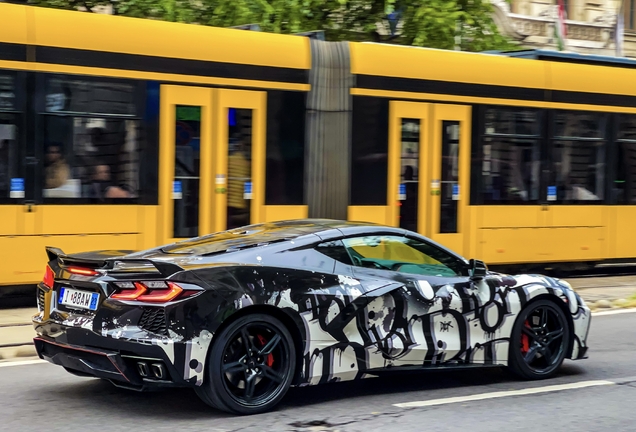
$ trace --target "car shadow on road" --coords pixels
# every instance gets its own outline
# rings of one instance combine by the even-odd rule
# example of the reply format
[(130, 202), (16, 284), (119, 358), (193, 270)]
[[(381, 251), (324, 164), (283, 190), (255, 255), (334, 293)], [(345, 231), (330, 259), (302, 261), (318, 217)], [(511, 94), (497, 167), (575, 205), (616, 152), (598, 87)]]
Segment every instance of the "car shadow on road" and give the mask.
[[(481, 393), (496, 390), (490, 386), (497, 386), (497, 391), (509, 389), (500, 385), (508, 383), (515, 389), (537, 386), (560, 384), (574, 380), (586, 373), (580, 367), (566, 363), (555, 378), (546, 381), (526, 382), (518, 380), (508, 372), (499, 368), (491, 368), (460, 370), (441, 370), (394, 374), (352, 382), (345, 382), (291, 389), (276, 410), (281, 413), (302, 408), (342, 401), (344, 403), (353, 399), (363, 398), (365, 403), (376, 405), (380, 403), (388, 407), (393, 403), (397, 403), (426, 398), (426, 391), (433, 393), (439, 390), (453, 390), (453, 396), (468, 393)], [(74, 405), (90, 400), (92, 405), (99, 406), (103, 413), (124, 417), (130, 414), (131, 418), (146, 417), (171, 419), (182, 418), (190, 419), (231, 418), (236, 417), (211, 409), (201, 401), (191, 389), (166, 389), (149, 392), (139, 392), (118, 388), (106, 381), (88, 378), (78, 378), (75, 382), (41, 386), (40, 391), (43, 397), (48, 397)], [(401, 394), (400, 400), (392, 401), (390, 395)], [(134, 412), (129, 411), (134, 405)], [(441, 397), (437, 394), (431, 398)]]

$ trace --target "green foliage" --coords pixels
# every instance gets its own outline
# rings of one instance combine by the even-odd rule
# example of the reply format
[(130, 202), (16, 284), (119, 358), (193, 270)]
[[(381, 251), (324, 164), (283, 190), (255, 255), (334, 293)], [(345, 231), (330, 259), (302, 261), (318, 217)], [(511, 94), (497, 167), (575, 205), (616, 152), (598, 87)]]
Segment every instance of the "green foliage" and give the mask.
[[(293, 33), (315, 30), (324, 30), (329, 40), (389, 41), (395, 43), (446, 49), (458, 49), (472, 51), (510, 49), (514, 46), (499, 33), (492, 19), (492, 7), (489, 0), (29, 0), (30, 4), (65, 9), (89, 8), (106, 5), (112, 6), (115, 14), (128, 16), (224, 27), (255, 23), (261, 26), (262, 32)], [(398, 10), (403, 21), (397, 37), (378, 36), (378, 25), (389, 31), (388, 14)]]

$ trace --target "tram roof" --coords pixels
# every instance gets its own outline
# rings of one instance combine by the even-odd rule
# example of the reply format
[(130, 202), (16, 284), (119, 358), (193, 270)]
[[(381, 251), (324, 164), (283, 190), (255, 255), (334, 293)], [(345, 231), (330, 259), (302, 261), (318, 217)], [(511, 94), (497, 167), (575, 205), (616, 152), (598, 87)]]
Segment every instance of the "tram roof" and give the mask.
[(608, 66), (619, 67), (636, 68), (636, 59), (631, 59), (623, 57), (608, 56), (592, 54), (586, 54), (571, 52), (540, 49), (526, 49), (528, 50), (510, 51), (486, 51), (485, 54), (496, 54), (511, 57), (539, 60), (558, 62), (585, 64), (601, 66)]

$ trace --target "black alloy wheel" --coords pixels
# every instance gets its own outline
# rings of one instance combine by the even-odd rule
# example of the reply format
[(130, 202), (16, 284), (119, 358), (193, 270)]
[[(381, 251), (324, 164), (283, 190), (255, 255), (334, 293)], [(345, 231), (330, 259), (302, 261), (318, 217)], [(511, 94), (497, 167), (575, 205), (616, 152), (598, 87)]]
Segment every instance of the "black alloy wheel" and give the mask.
[(513, 328), (510, 345), (509, 358), (509, 367), (516, 374), (526, 379), (544, 379), (553, 376), (564, 361), (570, 341), (570, 334), (569, 323), (565, 314), (561, 308), (552, 301), (544, 300), (539, 300), (528, 305), (525, 309), (521, 311)]
[(290, 333), (282, 323), (274, 317), (263, 314), (255, 314), (242, 317), (233, 322), (218, 335), (209, 353), (205, 383), (196, 391), (207, 404), (222, 410), (239, 414), (255, 414), (270, 410), (284, 397), (292, 381), (296, 365), (295, 347)]

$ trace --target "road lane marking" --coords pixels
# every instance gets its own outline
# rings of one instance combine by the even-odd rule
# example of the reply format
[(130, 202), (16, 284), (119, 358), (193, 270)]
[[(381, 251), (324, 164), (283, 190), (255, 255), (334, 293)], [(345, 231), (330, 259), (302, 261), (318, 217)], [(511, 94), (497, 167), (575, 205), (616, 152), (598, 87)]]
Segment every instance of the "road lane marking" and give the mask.
[(592, 315), (596, 317), (601, 316), (631, 313), (636, 313), (636, 308), (631, 308), (633, 309), (622, 309), (606, 311), (598, 312), (593, 312)]
[(0, 362), (0, 368), (4, 367), (17, 366), (29, 365), (34, 364), (47, 363), (47, 362), (43, 360), (38, 359), (36, 360), (14, 361)]
[(463, 402), (484, 400), (498, 398), (536, 394), (584, 388), (589, 387), (609, 385), (615, 385), (616, 383), (612, 381), (602, 380), (593, 380), (567, 384), (538, 387), (519, 390), (492, 392), (488, 393), (484, 393), (466, 396), (454, 397), (402, 403), (392, 405), (402, 408), (414, 408), (443, 405)]

